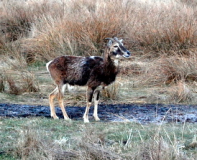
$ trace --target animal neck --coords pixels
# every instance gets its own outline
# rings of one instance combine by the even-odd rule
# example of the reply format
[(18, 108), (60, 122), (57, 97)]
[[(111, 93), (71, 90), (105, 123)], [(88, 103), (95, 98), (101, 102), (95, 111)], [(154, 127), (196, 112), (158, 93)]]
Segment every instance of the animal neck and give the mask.
[(104, 72), (109, 73), (117, 73), (118, 72), (118, 68), (116, 67), (116, 63), (115, 65), (113, 58), (112, 60), (111, 57), (109, 55), (109, 48), (107, 47), (105, 48), (104, 57), (104, 70), (107, 70)]
[(104, 62), (107, 62), (109, 58), (111, 59), (109, 55), (110, 50), (107, 46), (104, 51), (104, 55), (103, 56)]
[(110, 53), (109, 54), (110, 50), (107, 46), (105, 49), (104, 56), (104, 64), (109, 65), (114, 65), (114, 62), (113, 61), (109, 55)]

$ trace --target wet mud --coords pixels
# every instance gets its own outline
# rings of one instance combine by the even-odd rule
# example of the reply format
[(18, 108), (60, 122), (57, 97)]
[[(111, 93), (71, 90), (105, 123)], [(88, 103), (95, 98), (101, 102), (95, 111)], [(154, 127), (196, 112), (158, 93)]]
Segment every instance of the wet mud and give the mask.
[[(130, 121), (144, 124), (145, 123), (159, 123), (178, 122), (185, 123), (183, 122), (197, 123), (197, 106), (185, 105), (179, 105), (147, 104), (120, 104), (110, 105), (100, 104), (98, 110), (98, 114), (102, 122), (121, 122)], [(41, 106), (43, 105), (37, 106), (28, 105), (12, 104), (0, 104), (0, 118), (19, 117), (17, 118), (24, 117), (46, 117), (50, 118), (50, 110), (49, 106)], [(74, 120), (83, 120), (82, 117), (85, 111), (85, 107), (79, 107), (73, 106), (75, 107), (66, 107), (66, 110), (70, 118)], [(56, 112), (59, 118), (64, 119), (60, 108), (56, 106)], [(94, 121), (93, 115), (93, 107), (91, 107), (89, 115), (90, 121)]]

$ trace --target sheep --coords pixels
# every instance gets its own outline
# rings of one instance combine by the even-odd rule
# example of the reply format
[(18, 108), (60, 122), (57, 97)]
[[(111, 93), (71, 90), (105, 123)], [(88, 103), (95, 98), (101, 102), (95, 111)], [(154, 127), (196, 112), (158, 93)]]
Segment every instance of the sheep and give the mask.
[(94, 111), (93, 115), (95, 120), (98, 121), (100, 120), (98, 116), (98, 106), (100, 91), (97, 86), (102, 86), (103, 88), (114, 82), (119, 71), (119, 69), (115, 62), (117, 58), (123, 57), (127, 58), (130, 57), (130, 52), (123, 46), (122, 39), (120, 40), (116, 37), (113, 38), (107, 38), (108, 42), (105, 48), (103, 57), (97, 56), (81, 57), (83, 56), (66, 56), (68, 55), (58, 57), (51, 61), (46, 64), (46, 67), (55, 83), (57, 87), (51, 92), (49, 96), (49, 100), (51, 115), (54, 119), (58, 119), (58, 118), (55, 112), (54, 103), (54, 98), (57, 97), (58, 99), (59, 105), (62, 111), (65, 120), (70, 120), (65, 110), (63, 100), (63, 95), (65, 90), (66, 84), (73, 85), (83, 86), (87, 86), (86, 98), (87, 104), (85, 112), (83, 116), (84, 124), (89, 122), (88, 116), (89, 112), (90, 105), (91, 107), (92, 97), (94, 100)]

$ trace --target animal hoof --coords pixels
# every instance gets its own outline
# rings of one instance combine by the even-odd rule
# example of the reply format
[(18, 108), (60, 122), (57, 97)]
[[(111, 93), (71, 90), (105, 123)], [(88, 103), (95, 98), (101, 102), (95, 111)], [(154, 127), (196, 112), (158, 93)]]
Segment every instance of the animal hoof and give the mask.
[(57, 116), (50, 116), (54, 119), (59, 119), (59, 117)]
[(100, 118), (96, 117), (95, 120), (96, 121), (100, 121)]
[(69, 118), (63, 118), (67, 121), (73, 121)]
[(89, 120), (88, 119), (84, 119), (84, 123), (89, 123)]

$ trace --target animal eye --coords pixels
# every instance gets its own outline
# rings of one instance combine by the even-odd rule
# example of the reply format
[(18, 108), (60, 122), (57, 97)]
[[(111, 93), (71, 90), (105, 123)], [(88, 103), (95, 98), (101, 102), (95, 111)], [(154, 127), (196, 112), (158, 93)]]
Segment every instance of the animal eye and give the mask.
[(114, 48), (118, 48), (118, 46), (114, 46)]
[(115, 52), (113, 52), (113, 55), (116, 56), (118, 54)]

